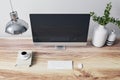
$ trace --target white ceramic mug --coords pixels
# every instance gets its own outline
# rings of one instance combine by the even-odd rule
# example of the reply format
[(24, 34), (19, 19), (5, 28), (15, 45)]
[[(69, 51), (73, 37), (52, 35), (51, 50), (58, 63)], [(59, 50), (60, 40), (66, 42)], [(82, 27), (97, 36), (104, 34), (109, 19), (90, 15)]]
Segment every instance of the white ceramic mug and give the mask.
[(23, 53), (22, 51), (20, 55), (21, 59), (26, 60), (30, 57), (30, 53), (29, 53), (25, 51), (23, 51)]

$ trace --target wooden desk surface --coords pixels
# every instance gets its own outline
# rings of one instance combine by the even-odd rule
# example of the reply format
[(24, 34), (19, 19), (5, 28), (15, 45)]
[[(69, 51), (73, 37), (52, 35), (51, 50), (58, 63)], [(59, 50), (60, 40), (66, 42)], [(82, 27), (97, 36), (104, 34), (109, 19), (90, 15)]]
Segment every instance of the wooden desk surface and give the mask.
[[(113, 46), (108, 47), (108, 46), (102, 48), (98, 48), (94, 47), (89, 43), (86, 47), (69, 47), (65, 50), (57, 50), (52, 47), (37, 47), (33, 45), (32, 40), (28, 39), (0, 39), (0, 80), (120, 80), (120, 43), (119, 41)], [(34, 53), (32, 66), (30, 68), (26, 68), (16, 67), (15, 66), (18, 50), (32, 50)], [(49, 60), (73, 60), (74, 62), (74, 69), (72, 70), (48, 70), (47, 67), (47, 61)], [(81, 63), (83, 64), (83, 68), (78, 70), (77, 65)]]

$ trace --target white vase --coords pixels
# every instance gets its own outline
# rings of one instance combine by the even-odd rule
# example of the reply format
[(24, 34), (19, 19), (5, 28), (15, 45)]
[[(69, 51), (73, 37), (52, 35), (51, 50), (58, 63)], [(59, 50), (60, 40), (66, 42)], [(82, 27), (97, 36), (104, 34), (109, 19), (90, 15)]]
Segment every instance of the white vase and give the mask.
[(112, 30), (110, 34), (109, 35), (108, 39), (107, 40), (107, 45), (109, 46), (113, 45), (116, 39), (116, 35), (115, 30)]
[(106, 28), (104, 27), (106, 26), (99, 25), (99, 27), (97, 27), (94, 31), (93, 38), (92, 42), (94, 46), (99, 47), (100, 47), (104, 46), (108, 36), (108, 32)]

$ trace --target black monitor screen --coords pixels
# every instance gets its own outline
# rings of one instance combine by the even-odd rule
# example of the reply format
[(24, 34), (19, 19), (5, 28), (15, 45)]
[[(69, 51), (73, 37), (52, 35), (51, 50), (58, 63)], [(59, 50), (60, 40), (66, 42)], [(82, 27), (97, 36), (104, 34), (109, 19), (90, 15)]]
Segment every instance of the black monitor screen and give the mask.
[(87, 38), (88, 34), (89, 23), (90, 15), (88, 14), (30, 14), (31, 27), (32, 29), (33, 42), (87, 42)]

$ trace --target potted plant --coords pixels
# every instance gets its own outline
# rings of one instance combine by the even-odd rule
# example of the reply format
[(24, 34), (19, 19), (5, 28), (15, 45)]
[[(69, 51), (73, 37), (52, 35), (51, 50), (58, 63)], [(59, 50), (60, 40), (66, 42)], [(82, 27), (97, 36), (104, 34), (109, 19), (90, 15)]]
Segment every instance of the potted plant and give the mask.
[(111, 3), (112, 2), (108, 3), (105, 10), (104, 11), (104, 15), (102, 16), (98, 16), (94, 13), (96, 12), (90, 12), (91, 18), (92, 16), (93, 21), (97, 22), (99, 24), (99, 28), (98, 26), (94, 32), (93, 37), (93, 38), (92, 42), (94, 46), (99, 47), (105, 46), (104, 45), (106, 41), (108, 36), (108, 32), (105, 26), (109, 23), (112, 23), (116, 25), (120, 26), (120, 20), (113, 17), (110, 17), (110, 11), (112, 7)]

